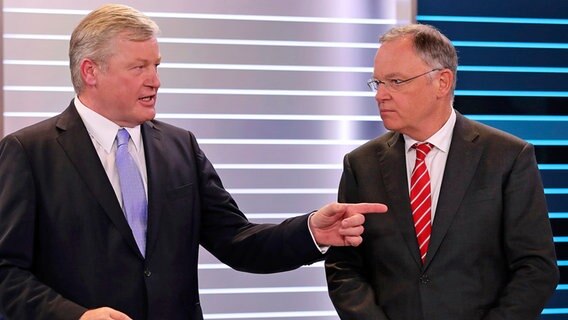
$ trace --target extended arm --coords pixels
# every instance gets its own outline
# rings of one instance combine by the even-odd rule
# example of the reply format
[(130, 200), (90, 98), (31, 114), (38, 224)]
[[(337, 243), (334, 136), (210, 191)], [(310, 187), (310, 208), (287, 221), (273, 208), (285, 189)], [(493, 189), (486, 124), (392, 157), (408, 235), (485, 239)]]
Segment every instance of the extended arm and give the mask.
[(314, 213), (288, 219), (279, 224), (255, 224), (248, 222), (229, 193), (225, 190), (219, 177), (209, 161), (197, 145), (194, 137), (190, 133), (190, 140), (196, 161), (195, 169), (199, 175), (199, 190), (202, 203), (202, 226), (201, 233), (202, 245), (222, 261), (234, 268), (243, 271), (262, 273), (276, 272), (290, 270), (320, 260), (324, 257), (313, 242), (310, 228), (317, 243), (322, 246), (358, 246), (361, 242), (362, 225), (365, 219), (363, 213), (386, 212), (386, 206), (379, 204), (356, 204), (334, 203), (326, 205)]

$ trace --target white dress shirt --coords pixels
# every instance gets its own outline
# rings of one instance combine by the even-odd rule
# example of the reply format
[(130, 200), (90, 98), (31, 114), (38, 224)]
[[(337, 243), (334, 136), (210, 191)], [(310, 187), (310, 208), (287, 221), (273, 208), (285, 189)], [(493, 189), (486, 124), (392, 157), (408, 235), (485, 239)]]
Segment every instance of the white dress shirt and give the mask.
[[(111, 183), (121, 207), (123, 206), (118, 171), (115, 162), (117, 145), (116, 140), (117, 131), (122, 128), (113, 122), (85, 106), (78, 97), (75, 97), (74, 102), (76, 108), (88, 132), (94, 147), (100, 159), (108, 178)], [(125, 128), (129, 133), (131, 138), (128, 144), (129, 151), (137, 165), (141, 174), (145, 190), (147, 196), (147, 179), (146, 166), (140, 126), (132, 128)]]
[(405, 135), (404, 135), (406, 155), (406, 161), (408, 188), (410, 191), (410, 182), (416, 159), (416, 150), (412, 146), (416, 143), (428, 142), (434, 146), (427, 155), (425, 160), (431, 182), (431, 186), (432, 206), (431, 210), (432, 216), (432, 221), (434, 220), (437, 204), (439, 198), (442, 181), (446, 163), (451, 143), (453, 131), (456, 120), (455, 110), (452, 109), (451, 115), (441, 129), (425, 141), (417, 141)]

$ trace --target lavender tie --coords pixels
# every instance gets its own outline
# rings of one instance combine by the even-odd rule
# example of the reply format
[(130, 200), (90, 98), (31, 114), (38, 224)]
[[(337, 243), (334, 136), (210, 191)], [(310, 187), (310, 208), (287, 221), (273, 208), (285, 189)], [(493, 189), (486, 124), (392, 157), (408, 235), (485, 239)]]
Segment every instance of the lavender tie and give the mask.
[(139, 249), (143, 256), (145, 255), (147, 220), (147, 203), (144, 186), (140, 172), (134, 160), (128, 150), (128, 144), (130, 136), (126, 129), (122, 128), (118, 130), (117, 138), (116, 164), (118, 171), (124, 212), (133, 234)]

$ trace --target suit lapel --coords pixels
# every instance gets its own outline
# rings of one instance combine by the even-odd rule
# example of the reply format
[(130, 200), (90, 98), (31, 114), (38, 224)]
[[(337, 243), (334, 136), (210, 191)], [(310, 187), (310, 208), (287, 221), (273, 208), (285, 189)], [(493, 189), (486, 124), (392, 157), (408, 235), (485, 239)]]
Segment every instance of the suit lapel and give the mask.
[(57, 121), (56, 126), (61, 132), (57, 139), (58, 142), (67, 155), (86, 185), (109, 218), (122, 235), (130, 247), (136, 252), (140, 254), (130, 228), (125, 218), (113, 188), (102, 165), (86, 129), (72, 102), (71, 104), (61, 115), (59, 120)]
[(389, 214), (393, 214), (400, 227), (402, 236), (413, 258), (419, 267), (422, 265), (413, 223), (407, 182), (405, 145), (403, 136), (398, 133), (394, 133), (392, 137), (387, 142), (387, 148), (380, 160), (383, 176), (385, 188), (389, 199)]
[(143, 137), (148, 179), (148, 220), (146, 257), (149, 258), (155, 246), (158, 236), (159, 224), (163, 202), (165, 198), (165, 187), (163, 184), (166, 174), (165, 165), (167, 161), (166, 157), (167, 153), (161, 141), (162, 136), (160, 130), (151, 122), (147, 122), (141, 126), (142, 135)]
[(426, 267), (434, 257), (440, 246), (452, 222), (465, 195), (470, 182), (473, 178), (482, 154), (481, 145), (474, 143), (479, 134), (470, 124), (468, 120), (456, 111), (457, 117), (450, 148), (446, 164), (432, 230), (430, 243), (426, 260)]

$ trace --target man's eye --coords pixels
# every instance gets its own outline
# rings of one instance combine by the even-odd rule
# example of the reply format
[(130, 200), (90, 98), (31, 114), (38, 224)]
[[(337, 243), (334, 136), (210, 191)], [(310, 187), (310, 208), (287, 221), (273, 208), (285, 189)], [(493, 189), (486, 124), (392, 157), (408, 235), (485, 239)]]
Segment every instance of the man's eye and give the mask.
[(398, 79), (390, 79), (387, 81), (389, 81), (391, 85), (399, 85), (403, 83), (405, 81)]

